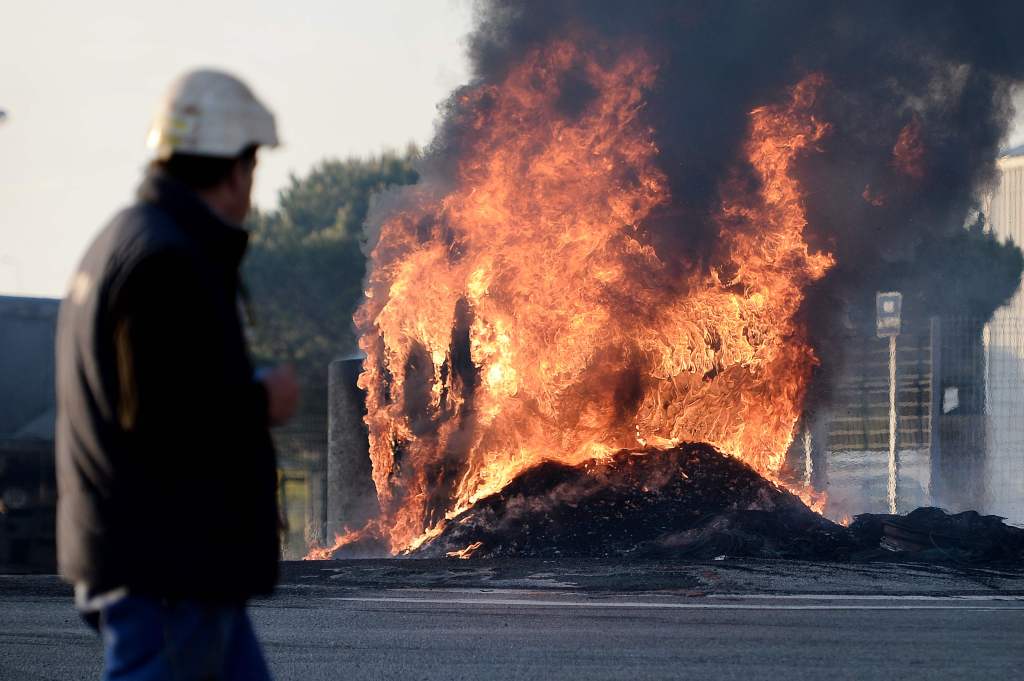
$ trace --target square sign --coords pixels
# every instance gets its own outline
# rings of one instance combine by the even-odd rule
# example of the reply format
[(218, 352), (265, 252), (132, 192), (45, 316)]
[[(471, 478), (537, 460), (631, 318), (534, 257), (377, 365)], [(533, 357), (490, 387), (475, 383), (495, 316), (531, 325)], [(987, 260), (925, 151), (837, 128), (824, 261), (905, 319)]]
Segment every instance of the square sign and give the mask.
[(901, 315), (902, 295), (898, 292), (878, 292), (876, 296), (876, 328), (878, 337), (894, 337), (899, 335), (901, 327)]

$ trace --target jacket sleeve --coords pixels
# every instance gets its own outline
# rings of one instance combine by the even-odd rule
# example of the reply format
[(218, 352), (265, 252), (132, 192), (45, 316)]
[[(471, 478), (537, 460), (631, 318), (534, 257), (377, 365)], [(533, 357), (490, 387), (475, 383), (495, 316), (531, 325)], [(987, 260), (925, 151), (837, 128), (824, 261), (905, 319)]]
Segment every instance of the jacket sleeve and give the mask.
[(262, 385), (255, 380), (234, 303), (223, 282), (213, 281), (188, 252), (168, 251), (149, 256), (133, 267), (111, 296), (111, 315), (119, 388), (117, 416), (122, 430), (161, 448), (172, 447), (178, 454), (191, 453), (203, 457), (230, 458), (254, 433), (267, 428), (267, 398)]

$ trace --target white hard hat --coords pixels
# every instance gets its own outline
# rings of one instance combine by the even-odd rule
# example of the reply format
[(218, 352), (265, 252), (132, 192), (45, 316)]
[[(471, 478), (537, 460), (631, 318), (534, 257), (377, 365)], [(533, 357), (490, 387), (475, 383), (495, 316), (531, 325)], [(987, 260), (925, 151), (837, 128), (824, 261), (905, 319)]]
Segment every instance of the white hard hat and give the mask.
[(274, 117), (242, 81), (226, 73), (214, 70), (195, 70), (183, 75), (172, 84), (160, 106), (149, 132), (147, 146), (157, 160), (165, 160), (175, 153), (230, 158), (238, 155), (250, 145), (259, 145), (273, 147), (279, 144)]

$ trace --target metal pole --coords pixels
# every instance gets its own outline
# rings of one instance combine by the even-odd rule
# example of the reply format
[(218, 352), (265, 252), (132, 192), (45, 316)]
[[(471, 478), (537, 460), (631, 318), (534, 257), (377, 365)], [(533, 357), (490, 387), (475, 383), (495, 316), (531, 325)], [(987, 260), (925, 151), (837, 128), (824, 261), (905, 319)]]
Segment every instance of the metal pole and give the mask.
[(934, 505), (942, 505), (948, 497), (943, 469), (941, 443), (942, 395), (942, 371), (941, 341), (942, 327), (939, 317), (932, 317), (930, 324), (931, 347), (930, 364), (931, 368), (930, 383), (931, 397), (929, 414), (930, 466), (930, 478), (929, 493), (930, 503)]
[(811, 487), (813, 472), (813, 446), (811, 430), (809, 425), (805, 425), (803, 437), (803, 443), (805, 459), (804, 462), (804, 485), (807, 489)]
[(896, 400), (897, 393), (896, 380), (896, 336), (889, 336), (889, 445), (888, 468), (888, 501), (889, 511), (892, 515), (897, 513), (898, 461), (896, 448), (897, 442), (897, 423)]

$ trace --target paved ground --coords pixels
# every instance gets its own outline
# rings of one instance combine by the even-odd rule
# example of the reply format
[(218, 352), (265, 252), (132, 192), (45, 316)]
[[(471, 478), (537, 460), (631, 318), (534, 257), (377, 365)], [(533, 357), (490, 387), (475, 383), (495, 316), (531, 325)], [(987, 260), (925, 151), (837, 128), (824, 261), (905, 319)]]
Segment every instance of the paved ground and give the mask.
[[(251, 611), (277, 679), (787, 679), (1012, 679), (1024, 675), (1024, 572), (1017, 570), (965, 570), (895, 566), (837, 566), (747, 561), (676, 565), (601, 563), (500, 563), (416, 561), (350, 561), (285, 565), (282, 589), (274, 598), (254, 603)], [(71, 609), (68, 592), (52, 577), (0, 577), (0, 679), (73, 679), (99, 676), (99, 644)]]

